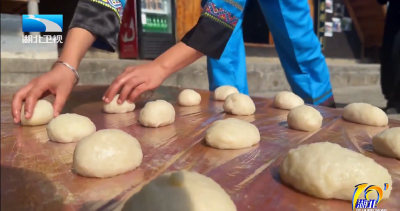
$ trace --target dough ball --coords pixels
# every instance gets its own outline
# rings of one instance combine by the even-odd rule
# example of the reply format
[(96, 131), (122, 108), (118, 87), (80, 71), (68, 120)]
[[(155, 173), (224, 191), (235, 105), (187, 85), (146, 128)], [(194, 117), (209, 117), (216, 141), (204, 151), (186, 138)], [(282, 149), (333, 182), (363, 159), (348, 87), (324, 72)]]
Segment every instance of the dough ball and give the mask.
[(133, 103), (129, 103), (126, 101), (125, 100), (122, 104), (118, 104), (117, 101), (120, 95), (118, 93), (109, 104), (104, 103), (103, 110), (104, 112), (114, 114), (118, 114), (132, 112), (135, 108), (135, 104)]
[(396, 128), (391, 128), (384, 131), (376, 135), (372, 138), (372, 143), (374, 150), (375, 151), (379, 154), (389, 157), (400, 159), (400, 127), (394, 127)]
[(195, 172), (183, 171), (175, 172), (163, 174), (144, 186), (139, 192), (135, 194), (127, 201), (121, 211), (207, 211), (235, 211), (237, 210), (235, 205), (229, 196), (220, 185), (210, 178)]
[(195, 91), (191, 89), (185, 89), (180, 93), (178, 97), (178, 101), (179, 105), (184, 106), (192, 106), (199, 105), (201, 101), (201, 95)]
[(291, 110), (290, 111), (287, 117), (287, 121), (288, 125), (291, 129), (302, 131), (310, 132), (315, 131), (321, 128), (323, 118), (319, 111), (314, 108), (310, 106), (305, 105), (301, 105)]
[(256, 109), (255, 105), (253, 101), (248, 95), (237, 93), (233, 93), (228, 96), (225, 101), (223, 105), (223, 108), (225, 112), (237, 115), (251, 115), (255, 113)]
[(143, 157), (141, 146), (137, 139), (121, 130), (115, 129), (103, 129), (105, 130), (100, 130), (82, 139), (77, 145), (74, 151), (73, 158), (73, 167), (78, 174), (83, 176), (90, 177), (104, 178), (111, 177), (128, 172), (136, 168), (141, 164)]
[(291, 110), (296, 107), (303, 105), (304, 105), (304, 100), (292, 92), (284, 91), (282, 91), (277, 94), (274, 99), (274, 107), (281, 109), (287, 110)]
[(33, 114), (30, 119), (26, 119), (25, 116), (25, 105), (22, 106), (21, 113), (21, 124), (27, 126), (35, 126), (44, 125), (48, 123), (54, 118), (54, 114), (53, 107), (51, 103), (45, 100), (38, 100), (34, 109)]
[(146, 103), (144, 107), (140, 112), (139, 120), (142, 125), (148, 127), (160, 127), (172, 124), (175, 120), (175, 110), (173, 106), (168, 102), (164, 100), (155, 100), (157, 101), (153, 101)]
[(77, 114), (72, 114), (68, 113), (66, 114), (62, 114), (58, 116), (52, 120), (50, 122), (47, 126), (47, 133), (51, 141), (62, 143), (67, 143), (76, 142), (89, 135), (96, 132), (96, 127), (94, 123), (88, 118)]
[(384, 189), (384, 183), (389, 183), (389, 189), (383, 192), (383, 199), (388, 198), (391, 192), (392, 186), (392, 179), (387, 169), (378, 164), (372, 159), (361, 154), (342, 147), (340, 145), (327, 142), (320, 142), (301, 146), (296, 149), (291, 149), (284, 159), (283, 163), (280, 167), (280, 176), (283, 182), (297, 190), (315, 197), (325, 199), (338, 199), (351, 201), (355, 190), (355, 186), (361, 183), (367, 183), (370, 185), (376, 185)]
[(344, 107), (342, 114), (343, 119), (347, 121), (360, 124), (381, 127), (379, 126), (384, 126), (388, 124), (388, 118), (384, 111), (383, 110), (379, 108), (366, 103), (352, 103)]
[(256, 144), (260, 141), (260, 134), (258, 128), (254, 125), (248, 122), (234, 118), (227, 118), (229, 119), (215, 121), (206, 132), (205, 140), (207, 144), (214, 148), (223, 149), (238, 149), (247, 148), (252, 146)]
[(224, 101), (227, 97), (229, 95), (235, 93), (239, 93), (239, 92), (236, 87), (226, 85), (225, 86), (221, 86), (217, 88), (214, 92), (214, 98), (215, 100)]

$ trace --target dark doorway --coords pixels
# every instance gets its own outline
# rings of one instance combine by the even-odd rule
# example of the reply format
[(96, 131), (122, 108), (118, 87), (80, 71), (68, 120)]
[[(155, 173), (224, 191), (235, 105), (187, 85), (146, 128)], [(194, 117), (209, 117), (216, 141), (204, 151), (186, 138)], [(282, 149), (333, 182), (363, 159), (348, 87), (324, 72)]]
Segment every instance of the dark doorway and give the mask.
[(265, 21), (263, 14), (259, 5), (258, 1), (255, 1), (249, 0), (246, 5), (242, 28), (243, 26), (243, 35), (244, 41), (245, 43), (260, 44), (270, 44), (269, 41), (269, 29), (267, 24)]

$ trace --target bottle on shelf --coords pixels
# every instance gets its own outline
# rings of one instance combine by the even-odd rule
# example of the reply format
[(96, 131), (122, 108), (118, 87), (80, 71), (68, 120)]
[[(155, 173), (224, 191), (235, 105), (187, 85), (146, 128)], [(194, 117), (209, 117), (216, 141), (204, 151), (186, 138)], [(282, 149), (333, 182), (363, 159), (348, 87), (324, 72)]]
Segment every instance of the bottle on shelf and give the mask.
[(168, 14), (168, 4), (167, 0), (163, 0), (163, 11)]

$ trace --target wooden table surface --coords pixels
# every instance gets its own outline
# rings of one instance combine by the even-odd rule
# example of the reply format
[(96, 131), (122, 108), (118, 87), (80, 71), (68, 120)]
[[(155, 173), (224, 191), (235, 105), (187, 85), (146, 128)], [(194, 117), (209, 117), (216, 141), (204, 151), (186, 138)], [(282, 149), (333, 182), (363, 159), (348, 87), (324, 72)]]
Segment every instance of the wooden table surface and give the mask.
[[(289, 129), (285, 121), (288, 111), (271, 108), (271, 99), (253, 98), (257, 108), (255, 115), (234, 117), (254, 123), (261, 131), (261, 142), (253, 147), (240, 150), (218, 150), (206, 146), (203, 139), (206, 130), (213, 121), (234, 116), (223, 113), (222, 103), (211, 100), (209, 91), (200, 91), (203, 100), (200, 106), (188, 107), (178, 107), (176, 101), (180, 88), (163, 87), (155, 91), (153, 95), (142, 96), (135, 112), (126, 114), (105, 114), (100, 111), (102, 106), (101, 97), (107, 87), (94, 87), (86, 86), (75, 88), (63, 112), (76, 113), (89, 117), (95, 123), (98, 130), (108, 128), (117, 128), (129, 133), (140, 141), (144, 155), (143, 162), (138, 169), (113, 178), (103, 179), (86, 178), (77, 175), (71, 167), (73, 150), (76, 144), (64, 144), (49, 142), (45, 126), (31, 127), (23, 127), (12, 123), (10, 100), (15, 90), (2, 89), (1, 100), (1, 209), (6, 210), (52, 211), (65, 210), (120, 210), (124, 202), (145, 184), (164, 172), (185, 169), (199, 172), (212, 178), (224, 188), (234, 201), (239, 211), (302, 210), (306, 211), (321, 210), (328, 211), (351, 210), (351, 203), (337, 200), (321, 200), (296, 192), (281, 183), (278, 172), (279, 167), (287, 151), (302, 144), (325, 141), (336, 143), (372, 158), (380, 164), (389, 169), (393, 179), (393, 189), (390, 199), (381, 202), (378, 207), (390, 210), (400, 210), (400, 161), (379, 156), (374, 153), (371, 146), (371, 137), (386, 128), (366, 126), (345, 122), (340, 117), (342, 111), (320, 107), (316, 107), (324, 117), (323, 128), (314, 133), (302, 132)], [(154, 129), (141, 127), (137, 120), (140, 109), (147, 100), (164, 99), (175, 105), (177, 118), (173, 125)], [(400, 126), (399, 121), (390, 121), (390, 127)]]

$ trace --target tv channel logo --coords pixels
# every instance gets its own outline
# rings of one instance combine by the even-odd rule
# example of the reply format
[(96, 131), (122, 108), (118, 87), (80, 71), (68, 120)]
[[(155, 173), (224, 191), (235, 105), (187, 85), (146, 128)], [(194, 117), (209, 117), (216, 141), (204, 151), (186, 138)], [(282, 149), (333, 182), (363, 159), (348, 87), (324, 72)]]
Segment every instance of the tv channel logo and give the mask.
[[(389, 189), (389, 185), (388, 183), (384, 183), (384, 190), (382, 190), (379, 186), (373, 185), (369, 185), (369, 187), (367, 183), (362, 183), (355, 186), (355, 190), (353, 194), (352, 205), (352, 210), (360, 211), (367, 210), (372, 210), (376, 211), (381, 210), (387, 210), (385, 209), (377, 209), (377, 205), (381, 200), (383, 196), (383, 191), (385, 191)], [(373, 192), (376, 192), (377, 199), (371, 199), (369, 198), (369, 194)], [(366, 199), (359, 199), (359, 197), (362, 192), (364, 192), (364, 198)]]
[(63, 15), (23, 15), (22, 18), (22, 28), (23, 32), (62, 32), (63, 26)]

